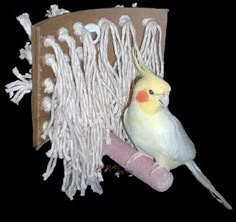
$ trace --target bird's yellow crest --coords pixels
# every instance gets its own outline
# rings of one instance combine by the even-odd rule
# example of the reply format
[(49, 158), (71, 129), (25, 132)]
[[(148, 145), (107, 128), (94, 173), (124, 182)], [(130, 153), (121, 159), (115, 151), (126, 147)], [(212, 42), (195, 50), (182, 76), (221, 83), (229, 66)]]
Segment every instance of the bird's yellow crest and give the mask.
[(138, 81), (137, 87), (141, 90), (145, 89), (148, 90), (148, 89), (153, 90), (156, 94), (161, 95), (165, 94), (170, 92), (171, 88), (169, 84), (163, 79), (152, 72), (140, 61), (142, 61), (141, 56), (138, 50), (139, 49), (134, 48), (133, 53), (133, 57), (134, 65), (141, 75), (141, 81)]
[(143, 77), (147, 79), (158, 77), (154, 74), (143, 64), (140, 53), (139, 53), (138, 49), (134, 48), (133, 53), (133, 59), (135, 66), (141, 75)]

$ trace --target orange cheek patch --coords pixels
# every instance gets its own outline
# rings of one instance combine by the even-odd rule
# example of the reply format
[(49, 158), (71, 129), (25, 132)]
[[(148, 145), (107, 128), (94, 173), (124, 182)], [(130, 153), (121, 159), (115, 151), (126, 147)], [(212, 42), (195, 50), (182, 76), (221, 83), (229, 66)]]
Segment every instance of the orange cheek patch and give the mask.
[(143, 91), (139, 91), (136, 96), (136, 101), (138, 102), (142, 102), (140, 103), (145, 102), (148, 100), (148, 95), (146, 91), (147, 90), (141, 90)]

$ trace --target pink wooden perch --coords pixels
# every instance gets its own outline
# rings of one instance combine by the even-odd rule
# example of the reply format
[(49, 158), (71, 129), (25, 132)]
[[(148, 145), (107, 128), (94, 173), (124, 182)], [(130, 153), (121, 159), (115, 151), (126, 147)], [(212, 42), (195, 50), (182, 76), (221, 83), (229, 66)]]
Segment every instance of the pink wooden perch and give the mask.
[(171, 186), (173, 182), (173, 177), (172, 173), (165, 169), (157, 166), (156, 163), (154, 166), (154, 161), (144, 155), (141, 155), (136, 158), (132, 158), (138, 151), (133, 148), (124, 142), (112, 133), (111, 135), (111, 144), (104, 144), (103, 148), (104, 150), (104, 154), (107, 155), (121, 166), (128, 170), (132, 172), (132, 174), (150, 186), (157, 191), (162, 192), (168, 190)]

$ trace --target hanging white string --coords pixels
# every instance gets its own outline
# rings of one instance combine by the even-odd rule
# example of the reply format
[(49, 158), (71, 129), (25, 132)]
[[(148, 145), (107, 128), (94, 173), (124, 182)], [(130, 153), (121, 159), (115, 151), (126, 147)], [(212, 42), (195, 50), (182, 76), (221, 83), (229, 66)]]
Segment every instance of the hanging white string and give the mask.
[[(83, 145), (86, 149), (86, 153), (87, 155), (86, 160), (83, 164), (87, 174), (86, 175), (87, 185), (90, 185), (93, 191), (99, 193), (103, 193), (98, 179), (96, 168), (101, 162), (102, 155), (102, 151), (101, 146), (98, 146), (97, 143), (102, 136), (102, 135), (93, 138), (93, 128), (97, 127), (98, 121), (96, 118), (94, 105), (98, 97), (95, 93), (95, 81), (93, 80), (96, 76), (96, 53), (92, 38), (85, 28), (81, 24), (77, 23), (74, 27), (75, 34), (79, 36), (82, 42), (83, 46), (83, 69), (80, 68), (80, 62), (77, 53), (75, 41), (72, 37), (68, 35), (68, 31), (64, 28), (60, 29), (59, 34), (59, 41), (66, 41), (69, 48), (69, 52), (71, 60), (71, 64), (73, 76), (76, 86), (75, 93), (80, 92), (80, 89), (83, 89), (82, 94), (77, 95), (77, 99), (76, 104), (78, 105), (78, 109), (76, 109), (75, 118), (80, 114), (76, 112), (80, 108), (78, 103), (82, 100), (86, 101), (81, 108), (80, 113), (84, 113), (85, 117), (82, 122), (80, 120), (80, 123), (83, 128), (83, 133), (86, 140)], [(81, 86), (81, 81), (80, 76), (84, 76), (83, 83)], [(102, 133), (102, 126), (99, 131), (99, 128), (94, 131)], [(95, 152), (100, 150), (100, 152)], [(96, 110), (99, 112), (99, 109)]]
[(135, 67), (134, 69), (132, 54), (132, 49), (135, 48), (139, 48), (136, 37), (136, 32), (130, 17), (126, 16), (121, 16), (119, 23), (122, 28), (121, 39), (122, 49), (123, 47), (124, 51), (122, 55), (122, 72), (121, 72), (123, 83), (122, 81), (123, 95), (123, 103), (121, 104), (125, 105), (127, 102), (127, 96), (129, 92), (131, 83), (136, 76), (137, 74)]
[[(47, 154), (50, 158), (47, 170), (44, 176), (45, 180), (50, 175), (54, 167), (50, 162), (51, 161), (55, 162), (54, 159), (63, 158), (66, 152), (69, 162), (64, 159), (65, 177), (64, 175), (63, 189), (71, 199), (72, 199), (76, 191), (75, 177), (76, 178), (74, 174), (81, 170), (80, 167), (83, 166), (83, 162), (85, 162), (83, 155), (77, 155), (77, 150), (75, 147), (85, 144), (83, 143), (79, 144), (78, 140), (82, 138), (76, 138), (74, 134), (78, 134), (78, 127), (75, 117), (76, 109), (75, 103), (76, 95), (75, 85), (72, 76), (72, 72), (69, 64), (66, 60), (65, 56), (58, 43), (56, 43), (54, 37), (48, 36), (45, 41), (45, 46), (53, 48), (56, 60), (52, 60), (50, 61), (57, 64), (56, 74), (56, 83), (55, 88), (56, 92), (52, 95), (54, 103), (58, 106), (54, 110), (54, 117), (53, 124), (49, 124), (48, 132), (52, 131), (50, 141), (51, 139), (52, 145), (51, 149)], [(75, 170), (71, 169), (76, 167), (73, 163), (76, 158), (80, 158), (76, 160), (80, 162)], [(81, 187), (81, 193), (85, 192), (86, 186)], [(85, 184), (85, 180), (81, 183)], [(52, 66), (53, 64), (47, 63)], [(79, 133), (82, 133), (81, 129)], [(47, 135), (50, 136), (50, 133)]]
[(143, 25), (145, 28), (144, 36), (140, 51), (141, 54), (145, 64), (151, 70), (156, 74), (163, 78), (164, 76), (164, 62), (162, 56), (162, 47), (161, 49), (162, 34), (160, 25), (157, 23), (155, 19), (152, 19), (148, 18), (143, 20)]
[[(122, 102), (123, 98), (122, 91), (121, 87), (122, 87), (121, 63), (121, 59), (123, 52), (121, 45), (121, 41), (119, 33), (117, 27), (110, 21), (104, 18), (99, 21), (99, 26), (101, 30), (101, 35), (99, 47), (98, 60), (98, 64), (100, 71), (103, 86), (105, 91), (104, 90), (105, 99), (104, 104), (107, 109), (107, 115), (106, 128), (107, 130), (105, 139), (108, 144), (110, 142), (109, 137), (109, 132), (111, 131), (115, 134), (122, 137), (122, 136), (119, 130), (120, 127), (116, 127), (120, 124), (121, 109), (124, 107)], [(109, 60), (113, 59), (108, 56), (108, 52), (112, 49), (108, 49), (108, 45), (110, 36), (111, 34), (111, 39), (112, 47), (114, 51), (114, 62)]]
[[(98, 166), (102, 164), (102, 147), (103, 139), (104, 120), (106, 115), (104, 111), (102, 104), (103, 99), (101, 90), (102, 88), (101, 82), (100, 80), (101, 78), (96, 59), (97, 53), (93, 40), (90, 34), (87, 30), (86, 25), (84, 28), (80, 23), (76, 23), (73, 28), (74, 28), (75, 35), (79, 36), (82, 42), (83, 46), (83, 67), (85, 80), (86, 84), (84, 92), (86, 92), (87, 98), (88, 106), (84, 107), (82, 111), (87, 110), (88, 121), (87, 136), (88, 140), (87, 142), (92, 154), (94, 155), (92, 158), (93, 167), (91, 168), (92, 172), (89, 172), (96, 177), (101, 178), (101, 175), (96, 170)], [(92, 184), (91, 186), (94, 191), (98, 190), (100, 193), (100, 186)], [(77, 66), (76, 62), (73, 66)], [(77, 51), (74, 47), (75, 53)], [(91, 180), (95, 182), (93, 178)]]
[[(129, 90), (130, 92), (130, 86), (132, 82), (137, 75), (136, 69), (135, 68), (133, 64), (132, 51), (133, 48), (139, 48), (138, 45), (136, 37), (136, 32), (130, 17), (126, 16), (121, 16), (119, 22), (120, 26), (122, 27), (121, 36), (121, 43), (123, 51), (121, 60), (122, 68), (120, 75), (121, 75), (122, 83), (121, 87), (122, 91), (122, 104), (123, 106), (121, 112), (123, 112), (123, 107), (127, 104), (128, 100)], [(120, 137), (125, 141), (131, 145), (133, 144), (130, 142), (125, 130), (124, 131), (123, 125), (121, 121), (119, 121), (119, 129), (121, 136)]]

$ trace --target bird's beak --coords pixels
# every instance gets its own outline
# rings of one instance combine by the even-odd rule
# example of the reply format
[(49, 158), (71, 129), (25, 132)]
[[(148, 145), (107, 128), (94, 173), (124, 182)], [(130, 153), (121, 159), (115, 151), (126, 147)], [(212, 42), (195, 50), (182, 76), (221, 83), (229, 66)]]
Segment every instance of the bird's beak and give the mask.
[(169, 105), (169, 93), (170, 92), (166, 93), (160, 96), (159, 101), (164, 109), (165, 108)]

